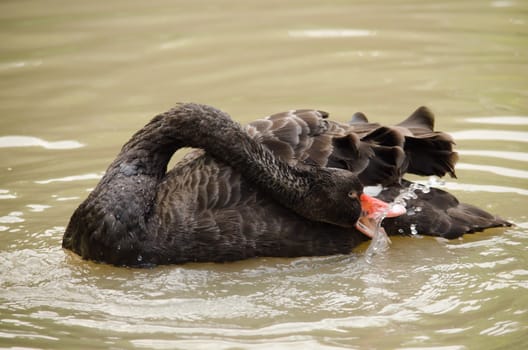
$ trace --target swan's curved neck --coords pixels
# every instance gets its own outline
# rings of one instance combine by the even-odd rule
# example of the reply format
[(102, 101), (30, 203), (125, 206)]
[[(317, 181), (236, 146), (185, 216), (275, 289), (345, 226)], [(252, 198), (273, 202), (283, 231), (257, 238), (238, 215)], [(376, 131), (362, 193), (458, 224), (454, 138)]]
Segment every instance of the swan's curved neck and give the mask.
[(267, 149), (260, 143), (251, 138), (243, 129), (226, 114), (212, 107), (194, 104), (185, 104), (166, 112), (164, 120), (168, 126), (165, 131), (175, 138), (180, 146), (187, 146), (201, 148), (218, 161), (224, 162), (237, 170), (252, 183), (271, 194), (283, 204), (289, 207), (295, 206), (298, 200), (309, 188), (309, 177), (306, 170), (301, 170), (290, 166), (279, 160)]
[(226, 163), (236, 169), (252, 183), (266, 191), (283, 204), (291, 208), (298, 205), (298, 201), (310, 187), (310, 177), (309, 170), (301, 170), (290, 166), (278, 159), (260, 143), (254, 140), (235, 122), (226, 114), (212, 107), (195, 104), (183, 104), (157, 116), (142, 129), (135, 134), (128, 143), (124, 145), (120, 154), (110, 167), (108, 171), (122, 175), (145, 175), (159, 180), (164, 176), (168, 162), (175, 151), (182, 147), (201, 148), (218, 161)]

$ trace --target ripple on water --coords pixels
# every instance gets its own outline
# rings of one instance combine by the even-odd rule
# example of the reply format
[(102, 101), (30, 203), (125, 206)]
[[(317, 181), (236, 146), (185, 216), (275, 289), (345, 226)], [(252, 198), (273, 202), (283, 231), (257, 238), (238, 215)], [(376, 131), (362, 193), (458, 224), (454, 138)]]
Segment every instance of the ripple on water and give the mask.
[(8, 214), (1, 217), (0, 218), (0, 223), (6, 224), (21, 223), (25, 221), (25, 219), (21, 216), (23, 216), (23, 212), (17, 211), (13, 211)]
[(28, 147), (32, 147), (36, 146), (41, 147), (47, 149), (74, 149), (84, 147), (84, 144), (72, 140), (56, 141), (47, 141), (36, 137), (28, 136), (0, 136), (0, 148)]
[(308, 29), (306, 30), (293, 30), (288, 32), (288, 36), (295, 38), (337, 38), (360, 37), (373, 36), (377, 34), (375, 31), (363, 29)]
[(466, 121), (471, 123), (486, 124), (509, 125), (528, 125), (528, 116), (492, 116), (490, 117), (475, 117), (463, 119)]
[[(359, 256), (344, 256), (292, 259), (259, 259), (231, 264), (191, 264), (183, 267), (173, 266), (147, 270), (123, 269), (82, 261), (74, 255), (65, 255), (58, 247), (36, 250), (31, 249), (0, 253), (0, 264), (7, 269), (2, 273), (0, 298), (10, 301), (2, 306), (15, 313), (30, 310), (20, 321), (26, 322), (24, 336), (40, 333), (32, 325), (52, 322), (62, 335), (51, 333), (43, 340), (54, 342), (68, 332), (80, 332), (89, 337), (111, 330), (112, 337), (143, 347), (153, 338), (160, 348), (187, 344), (204, 345), (213, 340), (230, 346), (289, 343), (293, 346), (312, 344), (314, 348), (331, 338), (331, 343), (340, 347), (384, 333), (399, 332), (419, 323), (433, 332), (446, 336), (481, 334), (485, 336), (501, 336), (522, 330), (519, 319), (526, 315), (512, 305), (495, 305), (492, 301), (498, 287), (507, 292), (513, 288), (528, 288), (525, 282), (527, 271), (521, 268), (502, 269), (515, 263), (500, 247), (516, 241), (506, 236), (494, 236), (470, 241), (444, 242), (398, 239), (386, 257), (367, 264)], [(494, 323), (476, 321), (481, 312), (489, 313), (490, 309), (518, 311), (516, 318), (500, 318)], [(468, 315), (468, 323), (453, 323), (453, 315)], [(443, 248), (452, 254), (446, 264)], [(471, 255), (486, 252), (476, 261)], [(418, 252), (410, 257), (408, 249)], [(105, 343), (112, 342), (111, 338), (104, 338)]]
[(456, 151), (461, 155), (485, 157), (490, 157), (500, 159), (505, 159), (509, 160), (518, 161), (528, 162), (528, 153), (524, 152), (518, 152), (502, 151), (482, 149), (476, 150), (465, 149)]
[(48, 209), (52, 207), (48, 205), (38, 204), (29, 204), (25, 206), (28, 207), (31, 212), (42, 212)]
[(489, 165), (477, 164), (461, 163), (457, 163), (457, 169), (464, 170), (469, 170), (489, 172), (498, 175), (502, 176), (518, 178), (523, 179), (528, 179), (528, 171), (503, 167)]
[(98, 180), (102, 177), (103, 173), (87, 173), (89, 174), (74, 175), (70, 176), (66, 176), (57, 178), (53, 178), (44, 180), (39, 180), (35, 181), (35, 183), (40, 184), (48, 184), (56, 182), (68, 182), (77, 181), (94, 180)]
[(504, 186), (488, 185), (480, 185), (467, 183), (453, 182), (445, 182), (443, 187), (448, 190), (450, 190), (476, 192), (487, 193), (485, 192), (496, 193), (512, 193), (521, 195), (526, 196), (528, 195), (528, 189), (519, 188), (515, 187)]
[(12, 199), (17, 198), (17, 195), (15, 193), (11, 193), (11, 191), (7, 189), (0, 189), (0, 200), (7, 199)]
[(454, 132), (448, 133), (456, 140), (490, 140), (512, 142), (528, 142), (528, 132), (520, 131), (497, 130), (475, 129), (473, 130), (465, 130)]

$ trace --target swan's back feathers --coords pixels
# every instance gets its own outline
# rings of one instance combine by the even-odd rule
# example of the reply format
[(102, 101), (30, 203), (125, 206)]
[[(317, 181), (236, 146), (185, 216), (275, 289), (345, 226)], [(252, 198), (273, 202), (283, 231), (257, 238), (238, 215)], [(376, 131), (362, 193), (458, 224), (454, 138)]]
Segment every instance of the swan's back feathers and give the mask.
[(409, 160), (407, 171), (414, 174), (427, 176), (434, 175), (441, 177), (448, 173), (451, 177), (456, 178), (455, 169), (455, 165), (458, 160), (458, 153), (453, 151), (453, 143), (450, 137), (443, 133), (433, 133), (425, 136), (417, 137), (406, 137), (405, 151)]
[(398, 126), (406, 128), (410, 130), (415, 134), (418, 132), (423, 131), (433, 132), (434, 128), (434, 114), (426, 106), (421, 106), (416, 110), (406, 119), (398, 124)]
[(360, 112), (357, 112), (353, 114), (349, 123), (350, 125), (355, 124), (368, 123), (368, 119), (364, 113)]
[(454, 166), (458, 158), (457, 154), (453, 150), (453, 141), (449, 135), (434, 131), (434, 115), (425, 107), (420, 107), (404, 121), (392, 127), (381, 126), (376, 123), (371, 123), (364, 114), (359, 112), (355, 114), (349, 124), (328, 120), (328, 113), (315, 110), (293, 110), (272, 115), (249, 124), (247, 130), (250, 135), (264, 144), (280, 159), (292, 165), (315, 165), (323, 167), (333, 167), (347, 169), (357, 174), (361, 181), (366, 185), (399, 183), (405, 172), (421, 175), (434, 175), (442, 177), (447, 173), (455, 177)]
[(374, 127), (376, 128), (364, 135), (361, 139), (361, 144), (365, 147), (368, 145), (372, 154), (366, 167), (358, 175), (360, 179), (365, 186), (381, 184), (384, 185), (390, 185), (395, 183), (399, 183), (403, 175), (406, 171), (408, 162), (404, 151), (405, 139), (397, 130), (389, 127)]
[(434, 131), (434, 115), (428, 108), (421, 106), (402, 122), (395, 126), (404, 133), (409, 133), (406, 137), (405, 148), (409, 161), (408, 172), (419, 175), (435, 175), (441, 177), (448, 173), (451, 177), (456, 178), (455, 169), (455, 165), (458, 160), (458, 155), (453, 149), (454, 142), (450, 135), (442, 132)]
[(257, 120), (249, 124), (246, 129), (249, 135), (261, 142), (275, 154), (275, 156), (292, 165), (312, 164), (324, 167), (327, 163), (327, 159), (331, 152), (331, 138), (328, 134), (330, 123), (326, 120), (328, 113), (315, 110), (294, 110), (276, 114)]

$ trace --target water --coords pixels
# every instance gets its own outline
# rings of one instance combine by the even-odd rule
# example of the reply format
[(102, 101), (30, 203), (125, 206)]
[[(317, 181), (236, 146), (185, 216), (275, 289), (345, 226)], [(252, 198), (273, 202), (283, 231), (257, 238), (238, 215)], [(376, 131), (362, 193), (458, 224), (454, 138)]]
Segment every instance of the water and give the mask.
[[(479, 349), (526, 348), (528, 324), (527, 213), (528, 106), (526, 93), (528, 85), (527, 5), (521, 1), (365, 1), (343, 2), (311, 1), (270, 2), (224, 1), (100, 1), (0, 1), (0, 347), (44, 349), (100, 348), (129, 349), (333, 349)], [(445, 179), (445, 187), (463, 201), (472, 203), (516, 223), (516, 227), (490, 230), (451, 241), (426, 237), (391, 237), (390, 250), (376, 256), (372, 265), (365, 262), (366, 242), (349, 255), (292, 259), (262, 258), (228, 264), (193, 264), (141, 270), (111, 267), (84, 261), (60, 248), (61, 238), (72, 211), (92, 189), (123, 143), (155, 114), (171, 107), (179, 100), (213, 104), (243, 122), (291, 108), (317, 108), (331, 112), (333, 117), (345, 122), (356, 110), (381, 123), (396, 124), (423, 103), (437, 113), (436, 128), (452, 133), (461, 156), (456, 179)]]
[[(414, 215), (415, 212), (421, 211), (421, 207), (411, 207), (407, 208), (409, 200), (418, 198), (417, 191), (424, 193), (430, 193), (430, 185), (418, 183), (413, 183), (408, 187), (401, 190), (399, 195), (395, 197), (393, 201), (389, 205), (386, 211), (379, 213), (376, 217), (371, 219), (373, 220), (375, 229), (373, 233), (373, 237), (365, 253), (366, 260), (370, 263), (374, 255), (385, 252), (389, 248), (391, 241), (387, 234), (382, 226), (382, 223), (392, 209), (397, 208), (397, 212), (402, 212), (403, 210), (398, 208), (406, 208), (406, 215)], [(419, 234), (416, 228), (416, 224), (411, 224), (410, 229), (411, 234), (414, 235)], [(430, 182), (434, 182), (436, 180), (430, 180)]]

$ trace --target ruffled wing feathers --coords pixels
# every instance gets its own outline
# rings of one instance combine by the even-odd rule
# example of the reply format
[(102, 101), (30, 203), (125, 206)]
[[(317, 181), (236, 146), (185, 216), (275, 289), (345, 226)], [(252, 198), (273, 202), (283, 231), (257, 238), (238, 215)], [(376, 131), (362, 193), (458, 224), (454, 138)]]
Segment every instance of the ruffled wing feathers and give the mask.
[(365, 185), (383, 184), (388, 185), (400, 182), (405, 173), (430, 176), (435, 175), (441, 177), (447, 174), (456, 178), (454, 168), (459, 156), (453, 149), (454, 143), (451, 137), (445, 133), (434, 131), (434, 117), (431, 111), (425, 107), (420, 107), (402, 122), (391, 127), (381, 126), (376, 123), (371, 123), (363, 113), (355, 113), (349, 125), (329, 120), (327, 112), (303, 109), (279, 113), (250, 123), (247, 128), (248, 133), (262, 142), (278, 157), (289, 164), (298, 166), (313, 165), (324, 167), (344, 168), (356, 173)]

